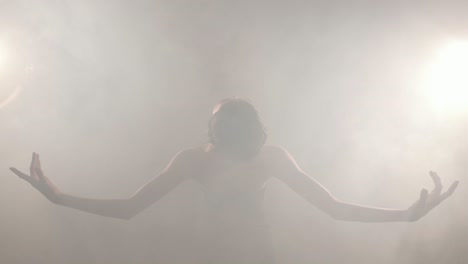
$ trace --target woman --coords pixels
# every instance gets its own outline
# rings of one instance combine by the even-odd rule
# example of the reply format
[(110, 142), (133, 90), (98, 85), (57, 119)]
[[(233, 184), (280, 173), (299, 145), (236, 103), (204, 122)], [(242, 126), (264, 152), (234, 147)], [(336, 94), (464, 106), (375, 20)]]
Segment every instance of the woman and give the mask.
[(214, 107), (213, 114), (209, 124), (209, 143), (202, 146), (184, 150), (178, 153), (161, 173), (143, 186), (130, 198), (109, 200), (81, 198), (64, 193), (47, 178), (42, 170), (38, 154), (33, 153), (29, 176), (15, 168), (10, 168), (14, 173), (31, 184), (53, 203), (104, 216), (125, 219), (130, 219), (162, 197), (181, 183), (187, 180), (193, 180), (199, 183), (205, 194), (210, 230), (206, 238), (211, 250), (205, 263), (273, 263), (274, 259), (268, 229), (265, 223), (262, 207), (264, 190), (268, 179), (278, 178), (301, 196), (334, 219), (349, 221), (380, 222), (399, 221), (416, 221), (453, 193), (459, 182), (454, 182), (448, 190), (443, 193), (440, 179), (435, 172), (429, 172), (436, 187), (429, 193), (425, 188), (421, 191), (419, 200), (407, 209), (401, 210), (367, 207), (340, 201), (321, 185), (300, 169), (291, 155), (281, 147), (264, 145), (266, 138), (265, 130), (255, 107), (247, 101), (239, 98), (229, 98), (221, 101)]

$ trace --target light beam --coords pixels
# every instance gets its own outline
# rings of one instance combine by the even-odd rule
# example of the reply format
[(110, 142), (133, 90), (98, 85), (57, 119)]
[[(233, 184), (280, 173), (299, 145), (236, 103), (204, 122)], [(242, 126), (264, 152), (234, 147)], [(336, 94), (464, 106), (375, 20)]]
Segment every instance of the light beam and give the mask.
[(428, 73), (426, 80), (427, 82), (426, 87), (429, 93), (429, 98), (435, 109), (438, 113), (451, 114), (460, 114), (468, 112), (468, 41), (462, 41), (453, 41), (441, 48), (430, 67)]

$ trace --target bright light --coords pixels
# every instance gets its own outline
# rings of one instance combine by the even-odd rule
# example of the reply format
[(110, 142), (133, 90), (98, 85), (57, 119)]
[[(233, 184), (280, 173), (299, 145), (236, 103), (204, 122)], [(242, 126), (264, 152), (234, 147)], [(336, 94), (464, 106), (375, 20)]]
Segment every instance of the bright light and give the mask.
[(434, 106), (436, 111), (440, 113), (460, 114), (468, 112), (468, 41), (453, 41), (442, 48), (436, 56), (434, 61), (429, 68), (426, 88), (428, 88), (430, 99)]
[(8, 47), (4, 41), (0, 38), (0, 109), (7, 105), (11, 102), (17, 97), (21, 90), (21, 85), (15, 82), (15, 76), (19, 73), (14, 71), (9, 62), (10, 56)]

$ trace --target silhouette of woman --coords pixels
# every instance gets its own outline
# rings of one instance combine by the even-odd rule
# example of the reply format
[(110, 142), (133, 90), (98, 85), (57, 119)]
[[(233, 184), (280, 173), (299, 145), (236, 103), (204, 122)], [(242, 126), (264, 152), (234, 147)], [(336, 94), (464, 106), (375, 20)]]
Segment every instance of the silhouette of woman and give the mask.
[(28, 182), (53, 203), (108, 217), (130, 219), (162, 197), (181, 183), (188, 180), (196, 181), (202, 188), (209, 213), (208, 221), (211, 229), (206, 239), (211, 249), (204, 263), (238, 263), (272, 264), (274, 260), (269, 231), (265, 221), (262, 209), (264, 191), (267, 181), (272, 178), (278, 178), (302, 197), (336, 220), (372, 222), (416, 221), (452, 194), (459, 183), (455, 181), (448, 190), (442, 193), (442, 185), (439, 176), (434, 172), (429, 172), (435, 186), (431, 193), (422, 188), (419, 199), (408, 208), (403, 210), (370, 207), (352, 204), (337, 199), (325, 188), (298, 167), (294, 159), (285, 149), (277, 146), (265, 145), (266, 135), (264, 127), (255, 107), (246, 100), (234, 97), (222, 100), (214, 107), (212, 117), (209, 123), (209, 143), (182, 151), (175, 155), (166, 168), (129, 198), (121, 199), (93, 199), (77, 197), (64, 193), (46, 177), (42, 170), (38, 153), (33, 153), (29, 176), (15, 168), (10, 168), (16, 175)]

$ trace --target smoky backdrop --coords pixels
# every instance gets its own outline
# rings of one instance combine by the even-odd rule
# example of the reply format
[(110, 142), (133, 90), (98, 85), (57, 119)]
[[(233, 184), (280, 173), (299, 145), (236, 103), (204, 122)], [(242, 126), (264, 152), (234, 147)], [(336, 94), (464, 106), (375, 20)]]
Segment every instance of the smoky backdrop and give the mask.
[(468, 260), (468, 212), (462, 202), (467, 200), (468, 114), (436, 111), (425, 85), (426, 69), (439, 49), (449, 40), (468, 38), (467, 4), (462, 1), (308, 1), (188, 1), (108, 1), (2, 0), (0, 4), (0, 187), (0, 262), (5, 263), (70, 264), (93, 263), (192, 263), (197, 257), (197, 221), (203, 201), (198, 185), (189, 182), (180, 186), (153, 206), (130, 221), (105, 218), (53, 205), (8, 170), (11, 165), (27, 171), (32, 151), (39, 152), (46, 174), (66, 192), (84, 197), (107, 198), (127, 197), (159, 172), (179, 150), (206, 142), (208, 121), (214, 104), (223, 97), (236, 96), (250, 99), (258, 108), (268, 129), (268, 143), (282, 145), (294, 155), (302, 168), (339, 198), (354, 203), (383, 207), (406, 208), (418, 199), (420, 188), (432, 188), (428, 170), (438, 171), (447, 187), (453, 180), (461, 180), (460, 186), (453, 196), (418, 222), (371, 224), (334, 221), (277, 181), (271, 181), (266, 192), (265, 203), (279, 263), (399, 263), (403, 264), (464, 263)]

